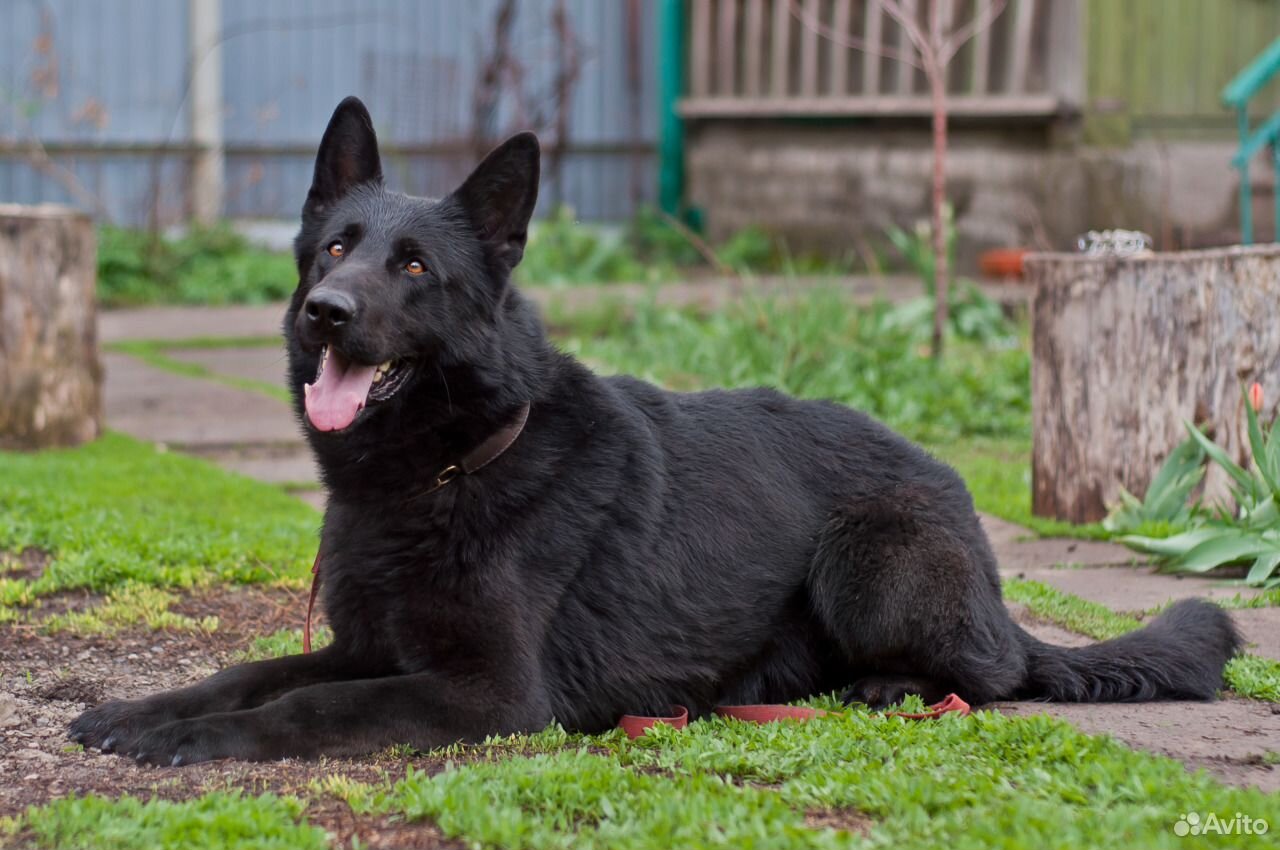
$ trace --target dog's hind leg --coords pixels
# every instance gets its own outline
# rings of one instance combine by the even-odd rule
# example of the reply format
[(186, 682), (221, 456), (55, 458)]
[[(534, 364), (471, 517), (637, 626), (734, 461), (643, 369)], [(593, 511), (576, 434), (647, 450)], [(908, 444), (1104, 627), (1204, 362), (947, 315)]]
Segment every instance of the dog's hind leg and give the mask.
[(832, 514), (821, 534), (808, 578), (812, 607), (853, 668), (863, 673), (845, 693), (846, 700), (882, 707), (915, 693), (931, 703), (952, 690), (976, 705), (1013, 695), (1026, 677), (1026, 651), (1002, 602), (993, 556), (961, 484), (901, 484), (866, 498), (846, 502)]

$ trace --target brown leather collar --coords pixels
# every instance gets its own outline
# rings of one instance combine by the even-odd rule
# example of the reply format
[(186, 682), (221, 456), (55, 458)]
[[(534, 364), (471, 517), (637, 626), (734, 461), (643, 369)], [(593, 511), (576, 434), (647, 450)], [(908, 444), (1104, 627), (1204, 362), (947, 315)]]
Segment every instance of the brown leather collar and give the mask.
[(520, 435), (527, 422), (531, 407), (531, 403), (525, 403), (513, 421), (492, 434), (455, 464), (448, 465), (438, 473), (434, 483), (426, 492), (433, 492), (443, 487), (460, 474), (472, 474), (491, 463), (504, 453)]

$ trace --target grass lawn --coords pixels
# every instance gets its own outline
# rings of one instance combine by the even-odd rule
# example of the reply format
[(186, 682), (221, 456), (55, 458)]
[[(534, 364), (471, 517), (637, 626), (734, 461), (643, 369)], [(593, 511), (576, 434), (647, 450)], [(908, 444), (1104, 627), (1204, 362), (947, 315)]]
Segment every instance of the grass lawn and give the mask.
[(14, 556), (29, 548), (48, 556), (37, 578), (0, 577), (0, 617), (53, 592), (82, 588), (103, 593), (139, 584), (161, 588), (190, 588), (220, 582), (289, 582), (301, 586), (311, 565), (319, 522), (318, 512), (276, 488), (218, 470), (199, 460), (158, 450), (122, 435), (109, 434), (94, 443), (74, 449), (28, 454), (0, 453), (0, 553), (7, 552), (1, 577), (20, 566)]
[[(568, 735), (558, 728), (429, 754), (374, 781), (355, 781), (340, 770), (280, 793), (218, 788), (175, 799), (172, 788), (154, 797), (68, 796), (0, 821), (0, 843), (47, 848), (317, 848), (331, 845), (317, 821), (340, 800), (351, 808), (347, 817), (425, 821), (469, 846), (504, 848), (622, 847), (629, 848), (718, 847), (1172, 848), (1189, 846), (1172, 831), (1181, 814), (1213, 812), (1227, 821), (1240, 811), (1280, 829), (1280, 795), (1223, 786), (1204, 772), (1094, 736), (1047, 716), (1007, 716), (991, 711), (918, 723), (835, 705), (828, 697), (811, 702), (838, 712), (824, 718), (759, 726), (717, 719), (694, 722), (683, 732), (661, 728), (634, 742), (615, 731), (599, 736)], [(237, 583), (305, 584), (320, 516), (282, 491), (111, 433), (93, 445), (36, 455), (0, 454), (0, 620), (57, 633), (108, 634), (124, 629), (216, 629), (168, 610), (177, 595)], [(924, 443), (966, 475), (982, 509), (1028, 524), (1026, 340), (953, 340), (952, 353), (940, 366), (922, 356), (919, 332), (898, 326), (891, 307), (854, 308), (832, 295), (802, 311), (767, 302), (745, 304), (718, 317), (643, 305), (628, 314), (604, 311), (558, 327), (560, 342), (599, 368), (638, 373), (679, 388), (766, 383), (803, 396), (832, 397), (861, 407)], [(1006, 592), (1038, 614), (1100, 639), (1130, 630), (1138, 621), (1033, 582), (1010, 581)], [(1233, 661), (1228, 678), (1236, 691), (1260, 699), (1280, 701), (1280, 664), (1247, 656)], [(41, 616), (40, 599), (76, 587), (105, 594), (90, 610)], [(244, 658), (298, 651), (296, 629), (262, 636), (244, 648)], [(1256, 835), (1200, 836), (1202, 846), (1259, 847)], [(129, 351), (169, 369), (165, 347), (143, 342)], [(39, 555), (39, 575), (27, 575), (23, 550)], [(1041, 524), (1039, 530), (1098, 533)], [(155, 773), (162, 791), (168, 770)]]

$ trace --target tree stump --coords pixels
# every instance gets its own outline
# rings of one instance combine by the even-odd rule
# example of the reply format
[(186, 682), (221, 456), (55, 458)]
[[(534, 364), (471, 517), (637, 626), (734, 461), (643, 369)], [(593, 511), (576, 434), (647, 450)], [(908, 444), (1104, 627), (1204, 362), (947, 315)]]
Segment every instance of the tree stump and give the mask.
[[(1280, 390), (1280, 244), (1121, 258), (1057, 254), (1032, 255), (1026, 262), (1027, 279), (1036, 286), (1032, 309), (1033, 513), (1080, 523), (1103, 519), (1122, 486), (1140, 497), (1167, 454), (1187, 437), (1184, 419), (1200, 424), (1232, 457), (1242, 461), (1250, 455), (1241, 387), (1257, 380), (1264, 386), (1264, 419), (1271, 418)], [(1204, 485), (1210, 498), (1226, 494), (1222, 472), (1211, 468)]]
[(48, 205), (29, 207), (0, 203), (0, 449), (33, 449), (77, 444), (94, 438), (101, 432), (101, 391), (102, 371), (97, 342), (95, 297), (96, 247), (94, 226), (89, 217), (72, 209)]

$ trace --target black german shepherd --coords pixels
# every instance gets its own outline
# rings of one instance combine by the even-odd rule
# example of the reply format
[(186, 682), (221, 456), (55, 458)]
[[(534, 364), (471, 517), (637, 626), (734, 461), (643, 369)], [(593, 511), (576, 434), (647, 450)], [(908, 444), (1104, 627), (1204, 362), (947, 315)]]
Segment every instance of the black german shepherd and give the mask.
[(155, 764), (364, 754), (398, 742), (426, 748), (560, 723), (572, 730), (604, 731), (626, 712), (655, 713), (683, 703), (697, 716), (719, 703), (782, 702), (840, 688), (846, 699), (881, 708), (915, 692), (931, 702), (951, 690), (974, 703), (1010, 698), (1092, 701), (1211, 699), (1240, 641), (1226, 612), (1201, 600), (1179, 602), (1141, 631), (1084, 649), (1044, 645), (1014, 624), (1003, 604), (996, 563), (964, 484), (953, 470), (865, 415), (832, 403), (796, 400), (767, 389), (674, 394), (629, 377), (601, 378), (549, 344), (534, 308), (508, 280), (523, 254), (538, 187), (539, 147), (533, 134), (518, 134), (491, 153), (453, 194), (435, 201), (385, 190), (371, 116), (353, 97), (338, 106), (321, 144), (295, 247), (300, 281), (285, 318), (291, 391), (330, 494), (320, 544), (320, 575), (334, 642), (319, 652), (236, 666), (188, 688), (92, 708), (72, 723), (71, 739)]

